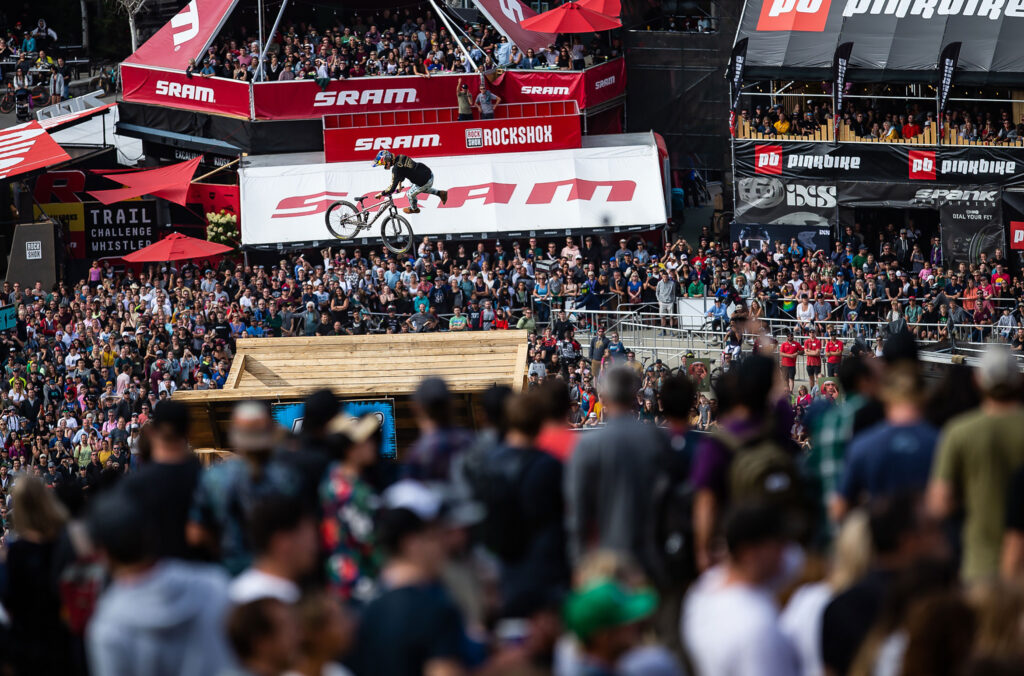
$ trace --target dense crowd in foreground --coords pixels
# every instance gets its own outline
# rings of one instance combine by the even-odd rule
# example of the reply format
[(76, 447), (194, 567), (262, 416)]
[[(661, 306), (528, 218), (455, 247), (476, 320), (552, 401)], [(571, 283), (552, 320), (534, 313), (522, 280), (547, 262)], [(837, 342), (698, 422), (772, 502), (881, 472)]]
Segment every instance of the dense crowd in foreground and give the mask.
[(381, 422), (375, 417), (350, 418), (327, 390), (309, 395), (297, 434), (280, 429), (264, 402), (239, 403), (228, 426), (232, 456), (204, 468), (190, 448), (188, 411), (175, 400), (157, 402), (143, 429), (127, 476), (113, 468), (57, 480), (51, 488), (32, 472), (0, 464), (5, 523), (0, 664), (15, 674), (255, 674), (638, 674), (1024, 674), (1024, 379), (1008, 348), (993, 345), (974, 372), (962, 366), (926, 387), (912, 336), (905, 332), (888, 338), (882, 356), (850, 356), (839, 371), (844, 395), (807, 411), (813, 441), (810, 452), (795, 445), (789, 431), (794, 418), (783, 373), (771, 357), (749, 355), (713, 383), (720, 413), (709, 434), (690, 428), (697, 387), (686, 375), (665, 376), (652, 401), (663, 426), (644, 420), (641, 380), (629, 365), (605, 367), (596, 382), (605, 426), (580, 433), (569, 429), (573, 406), (560, 375), (519, 393), (497, 386), (481, 395), (487, 422), (474, 433), (457, 426), (454, 398), (440, 379), (423, 380), (412, 398), (419, 438), (395, 460), (383, 458)]
[[(604, 237), (454, 246), (425, 240), (408, 259), (381, 258), (373, 246), (289, 256), (270, 266), (223, 261), (123, 271), (96, 264), (81, 284), (4, 288), (5, 301), (19, 306), (17, 328), (0, 338), (6, 387), (0, 393), (0, 511), (7, 554), (2, 571), (5, 634), (0, 656), (21, 673), (99, 674), (318, 673), (337, 660), (357, 674), (452, 673), (821, 673), (822, 663), (835, 673), (1016, 673), (1019, 621), (1021, 607), (1015, 587), (1024, 557), (1019, 480), (1022, 412), (1016, 362), (995, 350), (975, 375), (958, 368), (925, 387), (913, 348), (960, 332), (1019, 351), (1022, 286), (1017, 263), (1001, 256), (952, 267), (919, 232), (852, 227), (831, 252), (807, 250), (795, 240), (758, 253), (705, 238), (696, 246)], [(523, 394), (487, 393), (490, 427), (475, 434), (455, 428), (445, 387), (425, 382), (415, 398), (421, 438), (396, 462), (379, 458), (380, 432), (373, 422), (333, 418), (338, 406), (324, 394), (308, 404), (303, 433), (293, 439), (275, 427), (263, 405), (240, 406), (231, 427), (236, 458), (203, 470), (189, 449), (185, 415), (167, 401), (177, 389), (220, 387), (239, 337), (515, 328), (531, 332), (530, 385)], [(651, 308), (647, 320), (671, 330), (676, 299), (703, 298), (725, 354), (739, 357), (706, 389), (656, 363), (647, 367), (588, 310)]]

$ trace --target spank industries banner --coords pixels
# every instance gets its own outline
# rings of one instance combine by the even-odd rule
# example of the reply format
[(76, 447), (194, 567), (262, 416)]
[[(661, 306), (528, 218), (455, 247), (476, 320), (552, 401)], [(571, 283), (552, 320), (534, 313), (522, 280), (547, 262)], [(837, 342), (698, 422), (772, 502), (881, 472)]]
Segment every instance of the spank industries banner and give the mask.
[(141, 65), (184, 70), (191, 59), (200, 57), (214, 38), (237, 3), (237, 0), (191, 0), (167, 23), (125, 60), (127, 63)]
[(580, 119), (578, 115), (448, 122), (444, 123), (348, 128), (324, 128), (324, 157), (328, 163), (360, 160), (372, 160), (381, 149), (422, 157), (429, 157), (553, 150), (579, 148), (581, 144)]
[(1024, 6), (1017, 0), (891, 0), (746, 0), (736, 40), (749, 39), (747, 68), (752, 77), (825, 78), (838, 45), (851, 41), (858, 46), (849, 63), (850, 68), (875, 71), (874, 78), (879, 79), (879, 70), (933, 82), (936, 62), (946, 45), (953, 42), (963, 43), (959, 61), (966, 82), (1017, 82), (1024, 71)]
[(881, 182), (950, 183), (960, 185), (992, 184), (1011, 185), (1024, 182), (1024, 149), (984, 147), (960, 147), (916, 148), (903, 144), (858, 143), (831, 144), (796, 141), (769, 142), (753, 140), (736, 140), (734, 144), (736, 177), (771, 176), (787, 179), (871, 181)]
[(250, 114), (249, 95), (249, 84), (241, 81), (215, 77), (187, 76), (182, 72), (123, 63), (121, 69), (123, 96), (126, 101), (166, 106), (216, 114), (248, 118)]
[(934, 191), (944, 194), (933, 195), (932, 200), (939, 211), (940, 231), (944, 263), (979, 263), (981, 252), (993, 257), (996, 248), (1004, 248), (1004, 228), (1001, 206), (1001, 192), (998, 186), (977, 186), (969, 190)]
[(556, 34), (537, 32), (522, 28), (519, 23), (538, 14), (528, 5), (518, 0), (473, 0), (473, 4), (479, 9), (493, 26), (513, 44), (517, 45), (524, 54), (528, 48), (538, 51), (554, 43), (557, 36)]
[[(470, 157), (446, 157), (430, 160), (435, 188), (448, 190), (448, 202), (442, 206), (438, 197), (425, 194), (419, 197), (421, 213), (407, 216), (416, 235), (461, 235), (467, 233), (507, 233), (551, 229), (563, 233), (570, 229), (656, 225), (667, 221), (657, 147), (653, 146), (622, 146)], [(242, 244), (247, 245), (272, 245), (330, 241), (323, 214), (333, 202), (379, 192), (389, 181), (389, 172), (361, 163), (271, 165), (271, 158), (262, 158), (257, 162), (249, 162), (239, 170), (242, 207)], [(380, 221), (364, 235), (373, 238), (379, 237)], [(394, 202), (403, 207), (408, 204), (404, 192)]]
[(810, 227), (827, 228), (836, 223), (837, 189), (835, 184), (800, 181), (784, 181), (778, 177), (757, 176), (736, 179), (736, 189), (735, 220), (740, 223), (751, 223), (773, 225), (796, 225)]

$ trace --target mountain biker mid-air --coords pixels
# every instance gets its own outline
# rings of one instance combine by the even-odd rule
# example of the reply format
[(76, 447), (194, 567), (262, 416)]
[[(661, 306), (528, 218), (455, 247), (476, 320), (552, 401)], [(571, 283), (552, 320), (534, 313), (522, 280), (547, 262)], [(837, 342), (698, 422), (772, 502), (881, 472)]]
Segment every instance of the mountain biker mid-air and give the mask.
[(439, 196), (443, 205), (447, 202), (448, 191), (432, 188), (433, 174), (429, 167), (412, 159), (405, 155), (395, 155), (387, 150), (381, 150), (377, 155), (372, 166), (383, 166), (392, 171), (392, 181), (388, 188), (376, 194), (376, 198), (391, 194), (399, 188), (404, 180), (408, 179), (413, 185), (412, 189), (406, 194), (410, 205), (402, 210), (408, 214), (419, 213), (416, 197), (419, 193), (425, 192)]

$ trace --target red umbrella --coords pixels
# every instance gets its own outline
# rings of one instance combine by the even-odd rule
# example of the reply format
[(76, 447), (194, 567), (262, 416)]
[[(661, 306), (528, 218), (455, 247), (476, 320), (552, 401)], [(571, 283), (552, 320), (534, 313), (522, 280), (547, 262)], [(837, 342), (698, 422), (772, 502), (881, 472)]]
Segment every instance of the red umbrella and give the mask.
[(618, 19), (587, 8), (576, 2), (569, 2), (554, 9), (524, 20), (520, 22), (521, 27), (537, 32), (560, 33), (587, 33), (606, 30), (621, 27), (622, 23)]
[(173, 233), (167, 237), (151, 245), (123, 257), (125, 261), (136, 263), (153, 262), (164, 262), (209, 257), (226, 253), (232, 251), (232, 247), (194, 238), (178, 233)]
[(579, 0), (578, 4), (582, 7), (612, 17), (618, 17), (621, 13), (621, 4), (620, 0)]

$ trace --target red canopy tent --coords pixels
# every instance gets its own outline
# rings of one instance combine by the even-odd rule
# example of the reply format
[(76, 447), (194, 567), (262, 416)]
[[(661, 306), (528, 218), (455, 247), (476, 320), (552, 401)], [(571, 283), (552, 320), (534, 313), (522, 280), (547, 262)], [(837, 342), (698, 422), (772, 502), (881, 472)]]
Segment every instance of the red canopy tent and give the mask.
[(89, 191), (91, 195), (106, 205), (148, 194), (182, 205), (186, 203), (189, 185), (202, 157), (202, 155), (191, 160), (160, 168), (138, 171), (104, 170), (92, 170), (95, 174), (103, 175), (126, 186), (125, 188), (107, 190)]
[(67, 152), (62, 149), (36, 120), (0, 130), (0, 180), (6, 178), (66, 161), (71, 159)]
[(123, 257), (123, 261), (135, 263), (158, 262), (166, 262), (216, 256), (232, 251), (232, 247), (194, 238), (178, 233), (172, 233), (167, 237), (153, 244)]
[(587, 33), (607, 30), (620, 27), (622, 23), (616, 18), (598, 12), (588, 8), (577, 2), (569, 2), (554, 9), (522, 21), (520, 25), (528, 30), (558, 33)]

